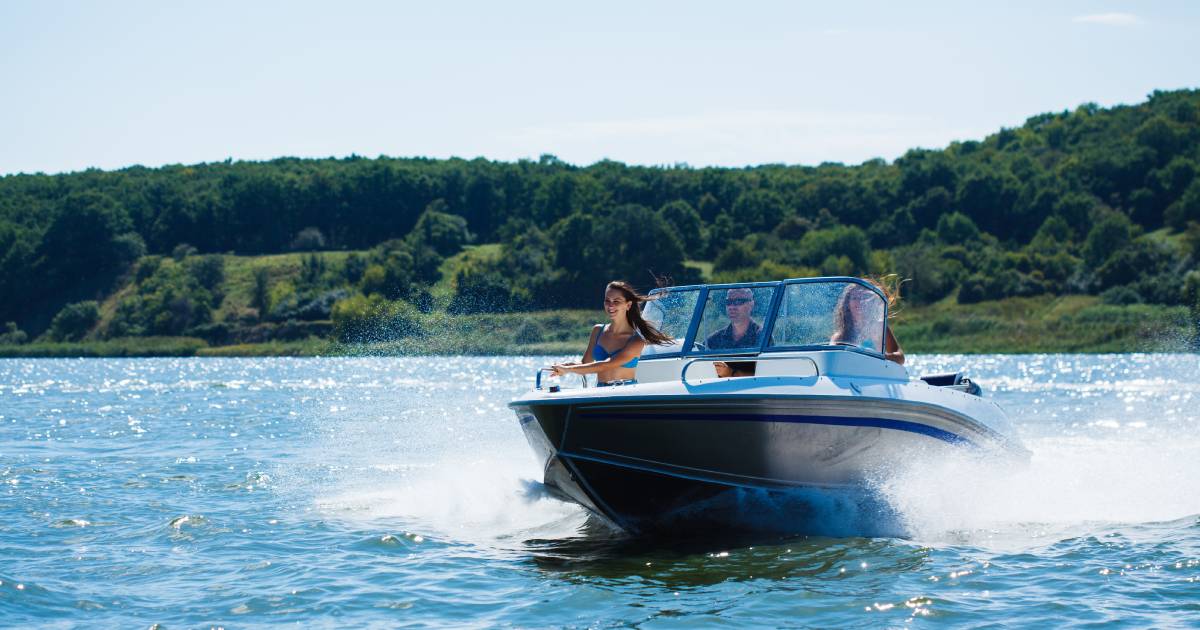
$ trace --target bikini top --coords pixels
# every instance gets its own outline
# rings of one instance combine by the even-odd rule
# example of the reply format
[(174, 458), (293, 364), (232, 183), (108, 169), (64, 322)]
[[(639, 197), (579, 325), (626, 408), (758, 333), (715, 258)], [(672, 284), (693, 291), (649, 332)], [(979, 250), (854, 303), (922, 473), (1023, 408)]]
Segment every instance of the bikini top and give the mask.
[[(595, 342), (592, 349), (592, 357), (593, 361), (603, 361), (619, 353), (625, 346), (611, 353), (602, 346), (599, 341), (604, 329), (602, 329), (600, 334), (597, 334)], [(620, 367), (627, 368), (634, 368), (638, 363), (640, 357), (636, 357)], [(634, 336), (640, 336), (636, 332)], [(635, 337), (631, 336), (630, 341)], [(629, 345), (627, 340), (626, 345)]]

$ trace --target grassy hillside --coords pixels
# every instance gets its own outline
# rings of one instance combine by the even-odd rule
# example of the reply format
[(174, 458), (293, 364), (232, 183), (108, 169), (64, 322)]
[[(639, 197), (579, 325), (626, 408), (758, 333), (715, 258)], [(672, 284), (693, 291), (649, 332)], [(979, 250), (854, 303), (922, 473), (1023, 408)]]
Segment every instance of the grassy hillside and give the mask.
[[(333, 322), (327, 319), (304, 322), (269, 322), (260, 317), (254, 305), (255, 270), (265, 270), (273, 299), (282, 300), (304, 284), (304, 255), (223, 256), (224, 278), (215, 292), (222, 296), (209, 325), (234, 325), (266, 338), (250, 342), (235, 340), (224, 344), (192, 336), (143, 336), (106, 338), (101, 334), (125, 299), (135, 292), (137, 279), (134, 271), (99, 306), (99, 322), (80, 342), (54, 343), (43, 339), (25, 344), (0, 344), (0, 356), (254, 356), (520, 354), (563, 355), (581, 353), (592, 324), (603, 320), (601, 310), (554, 310), (508, 313), (449, 314), (444, 310), (455, 294), (457, 272), (481, 261), (496, 261), (502, 253), (498, 245), (470, 246), (441, 263), (441, 280), (431, 287), (432, 311), (414, 314), (416, 333), (395, 340), (365, 343), (342, 343), (332, 335)], [(1018, 297), (962, 305), (952, 296), (929, 306), (902, 306), (893, 323), (898, 337), (908, 353), (1141, 352), (1173, 352), (1195, 350), (1197, 340), (1194, 319), (1187, 308), (1145, 304), (1109, 305), (1096, 296), (1073, 295)], [(327, 252), (322, 255), (328, 267), (335, 268), (357, 252)], [(690, 262), (696, 269), (712, 270), (707, 262)], [(156, 264), (178, 264), (167, 259)]]

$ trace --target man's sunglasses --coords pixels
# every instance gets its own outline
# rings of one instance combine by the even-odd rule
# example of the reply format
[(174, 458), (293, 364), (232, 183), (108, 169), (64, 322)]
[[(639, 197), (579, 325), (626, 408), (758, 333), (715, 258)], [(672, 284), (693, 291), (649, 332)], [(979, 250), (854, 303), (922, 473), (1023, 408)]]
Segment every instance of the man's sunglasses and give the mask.
[(751, 302), (751, 299), (747, 298), (736, 298), (732, 299), (726, 299), (726, 305), (739, 306)]

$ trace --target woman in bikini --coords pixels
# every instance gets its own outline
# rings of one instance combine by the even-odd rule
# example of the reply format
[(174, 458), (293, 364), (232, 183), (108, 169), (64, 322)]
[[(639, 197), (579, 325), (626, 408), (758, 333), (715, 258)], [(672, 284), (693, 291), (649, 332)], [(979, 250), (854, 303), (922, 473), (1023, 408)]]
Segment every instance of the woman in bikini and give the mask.
[(648, 296), (640, 295), (627, 283), (615, 280), (605, 287), (604, 307), (610, 321), (608, 325), (597, 324), (593, 329), (581, 363), (565, 363), (552, 366), (553, 372), (560, 377), (566, 374), (597, 374), (597, 384), (601, 386), (630, 381), (635, 377), (635, 368), (642, 350), (647, 343), (659, 345), (671, 342), (670, 338), (655, 328), (642, 317), (641, 304), (649, 300)]

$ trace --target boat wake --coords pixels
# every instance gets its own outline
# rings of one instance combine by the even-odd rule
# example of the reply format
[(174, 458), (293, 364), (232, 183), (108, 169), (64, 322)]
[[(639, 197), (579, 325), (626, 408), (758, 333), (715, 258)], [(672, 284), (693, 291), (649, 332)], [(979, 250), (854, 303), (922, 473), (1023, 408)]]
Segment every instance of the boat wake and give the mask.
[(1164, 522), (1200, 514), (1200, 496), (1191, 490), (1200, 484), (1200, 461), (1193, 456), (1200, 444), (1196, 439), (1167, 439), (1151, 442), (1136, 442), (1124, 437), (1101, 439), (1086, 437), (1049, 437), (1025, 442), (1034, 455), (1028, 465), (1017, 465), (960, 455), (914, 462), (888, 476), (876, 486), (880, 497), (891, 507), (907, 536), (929, 542), (966, 543), (1000, 547), (1021, 546), (1044, 539), (1058, 540), (1080, 532), (1119, 525)]

